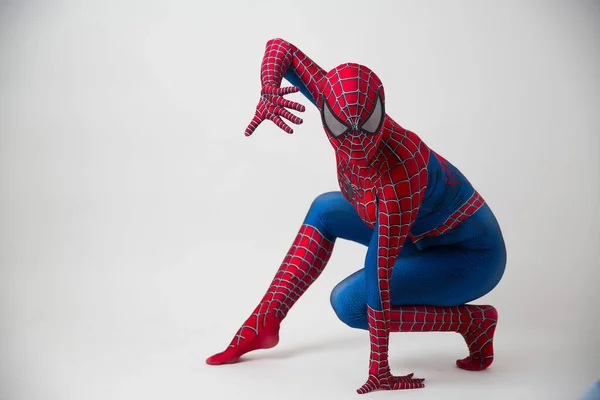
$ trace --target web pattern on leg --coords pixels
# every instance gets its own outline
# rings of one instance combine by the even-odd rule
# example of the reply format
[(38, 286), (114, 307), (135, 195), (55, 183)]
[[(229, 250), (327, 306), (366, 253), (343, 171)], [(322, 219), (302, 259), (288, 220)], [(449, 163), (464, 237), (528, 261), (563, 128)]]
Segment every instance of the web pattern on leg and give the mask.
[(470, 353), (467, 358), (457, 361), (457, 366), (464, 369), (473, 370), (482, 370), (490, 366), (494, 360), (493, 345), (493, 340), (498, 318), (498, 314), (495, 308), (489, 305), (463, 305), (454, 307), (424, 306), (405, 306), (392, 308), (390, 316), (390, 332), (424, 332), (439, 331), (456, 332), (462, 335), (466, 342)]
[(245, 340), (259, 334), (261, 327), (265, 325), (268, 318), (282, 320), (293, 305), (319, 276), (330, 258), (334, 243), (328, 240), (315, 228), (309, 225), (302, 225), (292, 245), (265, 295), (246, 322), (241, 326), (231, 343), (229, 347), (237, 347)]
[(330, 257), (334, 243), (326, 239), (315, 227), (305, 224), (300, 229), (294, 241), (267, 291), (260, 302), (250, 316), (238, 330), (226, 350), (207, 358), (206, 363), (213, 365), (235, 363), (242, 355), (254, 350), (271, 348), (278, 344), (280, 323), (294, 304), (318, 277), (325, 267)]

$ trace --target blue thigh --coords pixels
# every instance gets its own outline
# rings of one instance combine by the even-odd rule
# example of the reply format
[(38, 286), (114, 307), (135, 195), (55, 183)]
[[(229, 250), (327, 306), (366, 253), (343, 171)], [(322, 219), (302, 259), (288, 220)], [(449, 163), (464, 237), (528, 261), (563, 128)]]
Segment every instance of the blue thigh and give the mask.
[[(402, 251), (393, 269), (390, 284), (392, 306), (415, 305), (455, 306), (470, 302), (485, 295), (497, 285), (503, 274), (506, 262), (506, 253), (502, 236), (499, 229), (489, 229), (478, 238), (471, 238), (462, 245), (458, 244), (428, 248), (421, 250)], [(331, 295), (331, 303), (338, 317), (349, 326), (362, 329), (368, 329), (366, 310), (367, 298), (364, 269), (361, 269), (348, 277), (335, 287)], [(462, 224), (481, 224), (480, 218), (488, 218), (484, 209), (474, 220), (467, 220)]]
[(305, 218), (304, 223), (315, 227), (324, 237), (333, 242), (336, 238), (340, 238), (363, 244), (368, 245), (374, 229), (364, 223), (349, 201), (344, 198), (341, 192), (337, 192), (330, 192), (319, 195), (313, 202)]

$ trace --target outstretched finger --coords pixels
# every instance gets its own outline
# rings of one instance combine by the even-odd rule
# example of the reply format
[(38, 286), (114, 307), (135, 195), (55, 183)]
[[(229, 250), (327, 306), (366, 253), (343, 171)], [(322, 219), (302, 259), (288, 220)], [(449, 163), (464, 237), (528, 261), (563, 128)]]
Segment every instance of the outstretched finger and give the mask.
[(414, 373), (412, 373), (406, 376), (403, 376), (397, 377), (397, 380), (404, 382), (409, 382), (415, 379), (414, 377), (413, 379)]
[(295, 111), (304, 112), (305, 110), (305, 106), (296, 102), (289, 100), (286, 99), (282, 97), (276, 97), (275, 100), (275, 105), (295, 110)]
[(299, 92), (300, 88), (296, 86), (291, 86), (287, 87), (277, 88), (277, 90), (276, 94), (281, 95), (285, 95)]
[(296, 116), (289, 111), (283, 108), (279, 108), (277, 112), (278, 115), (284, 118), (285, 118), (295, 124), (300, 124), (304, 121), (302, 119)]
[(269, 116), (269, 119), (275, 123), (279, 128), (283, 130), (289, 134), (293, 134), (293, 129), (288, 126), (280, 117), (276, 115), (271, 115), (273, 116)]
[(258, 115), (255, 115), (247, 127), (245, 131), (245, 136), (249, 136), (252, 134), (262, 121), (262, 117), (261, 119)]
[(296, 86), (285, 87), (281, 88), (273, 86), (265, 86), (261, 89), (263, 94), (278, 95), (280, 96), (298, 92), (300, 88)]

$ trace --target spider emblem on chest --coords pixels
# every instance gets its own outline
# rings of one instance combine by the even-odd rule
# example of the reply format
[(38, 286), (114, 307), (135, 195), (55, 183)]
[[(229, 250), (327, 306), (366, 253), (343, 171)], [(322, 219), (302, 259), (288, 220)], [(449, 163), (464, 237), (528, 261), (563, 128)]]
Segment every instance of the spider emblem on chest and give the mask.
[(360, 183), (360, 179), (356, 179), (356, 183), (353, 183), (352, 175), (349, 176), (345, 173), (340, 174), (341, 178), (341, 185), (344, 189), (349, 200), (359, 203), (363, 200), (364, 194), (364, 189)]
[[(338, 180), (340, 188), (347, 200), (351, 202), (360, 215), (370, 221), (372, 216), (372, 210), (371, 209), (375, 199), (375, 193), (372, 178), (372, 171), (361, 168), (353, 168), (347, 165), (338, 164)], [(366, 207), (370, 208), (368, 211)]]
[(346, 187), (346, 191), (349, 198), (352, 199), (354, 198), (355, 191), (357, 191), (354, 189), (359, 189), (354, 185), (347, 179), (345, 179)]

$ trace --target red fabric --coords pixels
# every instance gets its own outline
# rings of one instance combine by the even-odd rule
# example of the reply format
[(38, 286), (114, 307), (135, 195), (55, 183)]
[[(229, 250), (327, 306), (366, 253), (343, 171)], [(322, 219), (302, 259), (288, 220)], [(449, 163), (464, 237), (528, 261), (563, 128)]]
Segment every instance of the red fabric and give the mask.
[(468, 346), (470, 355), (464, 359), (456, 361), (458, 367), (469, 370), (482, 370), (490, 366), (493, 361), (493, 339), (497, 322), (498, 314), (494, 306), (484, 305), (464, 305), (453, 307), (417, 306), (405, 306), (398, 308), (392, 308), (390, 316), (390, 332), (424, 332), (439, 331), (456, 332), (462, 335)]
[(389, 331), (389, 321), (384, 316), (383, 311), (377, 311), (368, 306), (369, 333), (371, 344), (371, 348), (369, 366), (369, 376), (367, 382), (356, 391), (360, 394), (362, 394), (377, 390), (391, 390), (420, 388), (424, 387), (424, 379), (414, 378), (412, 373), (406, 376), (397, 377), (391, 374), (388, 362), (388, 349), (389, 339), (387, 334)]
[(278, 335), (280, 322), (286, 315), (289, 310), (321, 273), (330, 257), (333, 247), (333, 243), (324, 238), (322, 234), (312, 226), (303, 224), (266, 293), (251, 315), (240, 328), (225, 351), (208, 358), (206, 362), (213, 365), (232, 363), (236, 362), (240, 356), (252, 350), (270, 348), (276, 345), (279, 339)]

